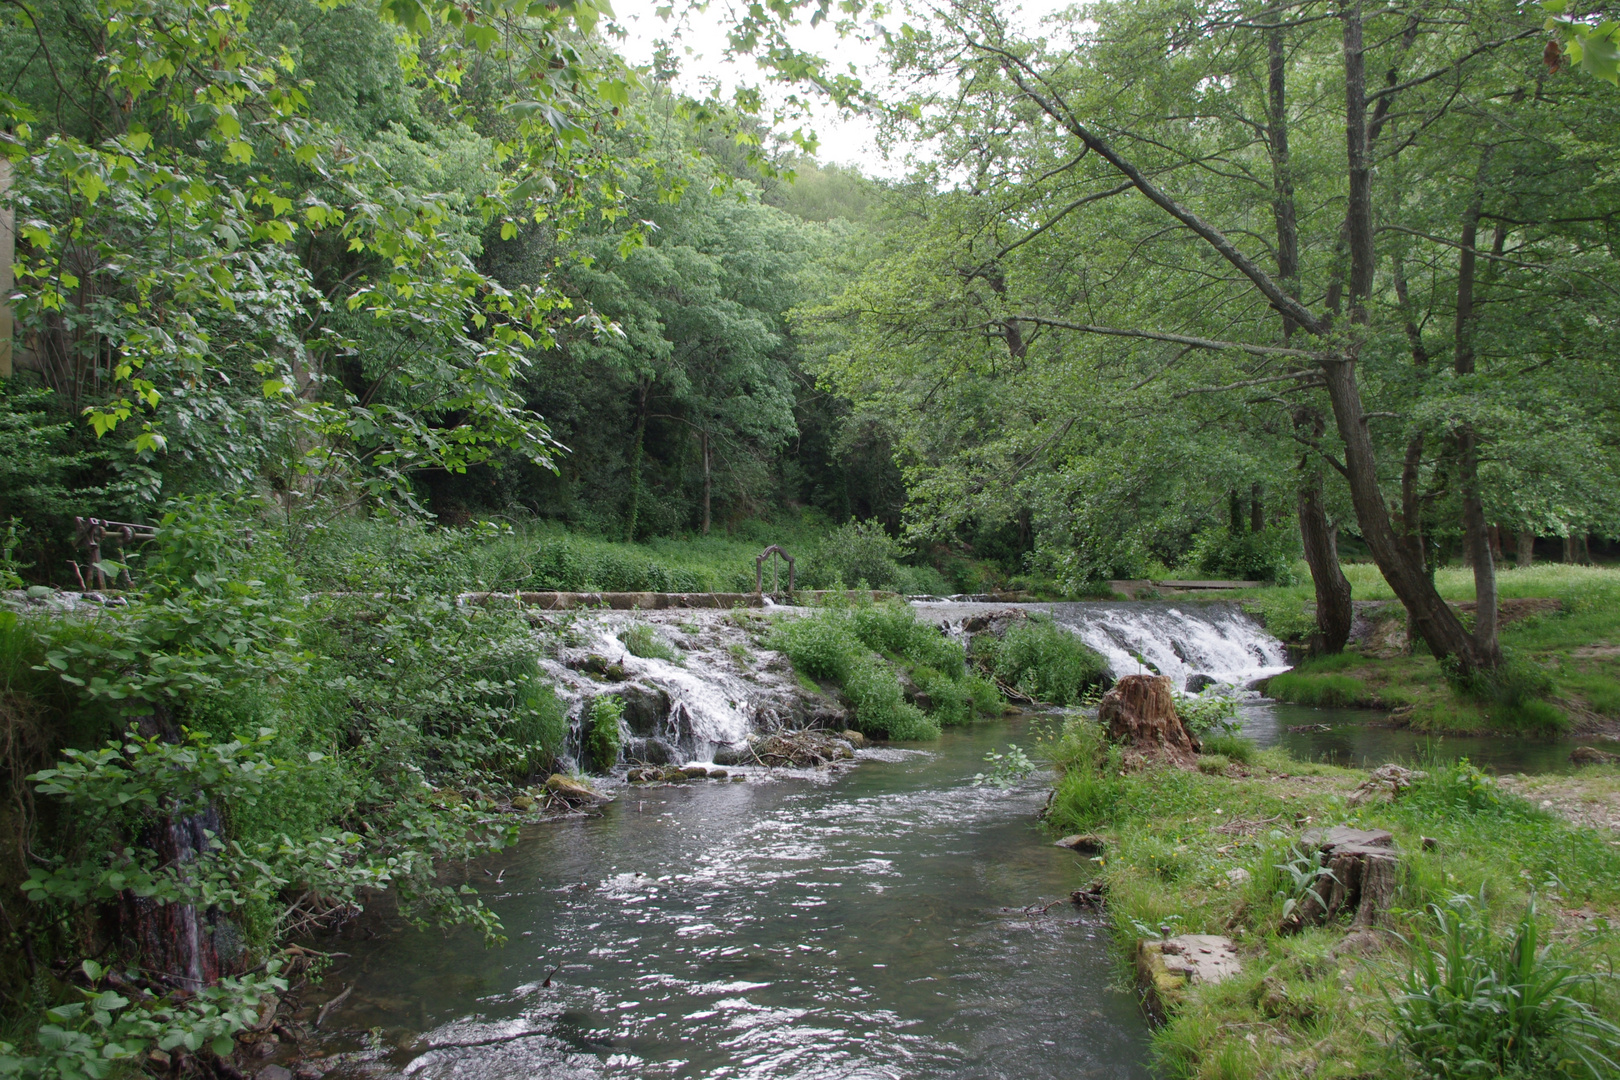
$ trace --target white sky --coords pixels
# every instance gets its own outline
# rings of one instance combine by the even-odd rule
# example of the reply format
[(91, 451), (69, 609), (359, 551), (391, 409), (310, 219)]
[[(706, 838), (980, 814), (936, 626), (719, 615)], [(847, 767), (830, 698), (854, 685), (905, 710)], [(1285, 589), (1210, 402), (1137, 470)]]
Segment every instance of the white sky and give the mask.
[[(725, 98), (739, 85), (763, 87), (767, 102), (774, 104), (786, 97), (786, 90), (769, 87), (751, 59), (734, 62), (725, 60), (725, 0), (714, 0), (707, 12), (685, 11), (681, 0), (612, 0), (616, 24), (629, 35), (617, 47), (633, 65), (650, 65), (659, 41), (670, 40), (683, 69), (677, 85), (691, 96), (705, 96), (710, 85), (718, 83)], [(880, 147), (873, 124), (863, 116), (841, 116), (829, 104), (819, 103), (805, 123), (821, 140), (817, 156), (822, 162), (856, 166), (870, 176), (898, 178), (906, 174), (908, 147)], [(795, 45), (843, 64), (855, 64), (856, 75), (869, 86), (880, 85), (884, 80), (879, 41), (863, 41), (858, 34), (841, 38), (829, 22), (815, 28), (801, 24), (792, 35)], [(1075, 0), (1025, 0), (1019, 7), (1024, 16), (1015, 22), (1030, 30), (1046, 15), (1070, 6)], [(909, 17), (904, 3), (900, 3), (883, 22), (896, 28)], [(657, 18), (657, 6), (675, 4), (676, 18), (668, 22)], [(869, 23), (861, 28), (869, 37), (873, 26)]]

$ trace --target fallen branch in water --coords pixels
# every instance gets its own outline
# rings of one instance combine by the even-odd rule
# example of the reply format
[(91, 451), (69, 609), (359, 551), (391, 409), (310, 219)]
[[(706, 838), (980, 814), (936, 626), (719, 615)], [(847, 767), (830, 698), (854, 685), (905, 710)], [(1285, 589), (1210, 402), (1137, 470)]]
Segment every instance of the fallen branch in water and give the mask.
[(342, 1005), (351, 994), (355, 984), (351, 982), (342, 992), (322, 1005), (312, 1026), (316, 1029), (320, 1029), (330, 1014)]

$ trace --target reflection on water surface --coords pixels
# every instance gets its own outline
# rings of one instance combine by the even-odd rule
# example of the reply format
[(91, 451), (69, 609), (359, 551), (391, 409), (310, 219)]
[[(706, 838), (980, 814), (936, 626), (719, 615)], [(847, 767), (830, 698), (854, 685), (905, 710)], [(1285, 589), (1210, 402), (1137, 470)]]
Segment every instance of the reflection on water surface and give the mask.
[(471, 934), (405, 933), (337, 946), (356, 955), (328, 975), (328, 986), (357, 982), (341, 1026), (372, 1031), (373, 1052), (350, 1071), (424, 1077), (1052, 1078), (1143, 1078), (1146, 1029), (1132, 994), (1120, 987), (1102, 920), (1057, 900), (1088, 879), (1085, 859), (1053, 846), (1032, 822), (1049, 784), (1041, 774), (1008, 791), (970, 786), (986, 750), (1028, 738), (1022, 722), (951, 731), (924, 750), (879, 750), (838, 778), (802, 776), (628, 790), (600, 817), (538, 827), (509, 858), (489, 864), (505, 892), (486, 887), (513, 940), (506, 948), (485, 950)]

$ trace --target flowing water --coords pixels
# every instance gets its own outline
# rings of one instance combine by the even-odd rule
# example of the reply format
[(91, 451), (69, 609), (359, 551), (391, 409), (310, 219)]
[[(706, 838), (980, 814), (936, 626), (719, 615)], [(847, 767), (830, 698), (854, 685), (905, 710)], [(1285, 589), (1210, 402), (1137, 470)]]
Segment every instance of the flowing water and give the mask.
[(1284, 647), (1235, 603), (1218, 601), (1174, 602), (1080, 602), (1013, 605), (943, 601), (914, 603), (920, 617), (959, 626), (964, 619), (1016, 609), (1045, 612), (1103, 657), (1116, 677), (1147, 671), (1169, 676), (1179, 691), (1194, 674), (1207, 676), (1219, 685), (1241, 687), (1256, 680), (1288, 669)]
[(747, 783), (712, 782), (624, 790), (602, 816), (537, 826), (508, 859), (487, 864), (500, 883), (484, 885), (512, 938), (508, 946), (487, 951), (472, 934), (402, 933), (333, 947), (357, 954), (327, 975), (328, 987), (354, 982), (353, 996), (327, 1026), (371, 1032), (376, 1048), (349, 1056), (349, 1074), (450, 1078), (634, 1077), (856, 1078), (1145, 1078), (1146, 1024), (1110, 957), (1105, 922), (1067, 902), (1067, 893), (1089, 879), (1085, 859), (1053, 846), (1033, 821), (1048, 786), (1039, 774), (1009, 789), (971, 786), (987, 750), (1028, 739), (1022, 720), (951, 731), (924, 749), (864, 751), (857, 767), (843, 774), (754, 774)]

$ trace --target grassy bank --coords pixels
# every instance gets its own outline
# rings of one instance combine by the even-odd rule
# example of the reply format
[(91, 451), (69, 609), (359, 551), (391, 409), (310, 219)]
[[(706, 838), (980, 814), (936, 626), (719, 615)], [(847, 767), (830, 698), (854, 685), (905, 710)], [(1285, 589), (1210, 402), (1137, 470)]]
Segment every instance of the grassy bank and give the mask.
[[(1100, 879), (1123, 967), (1139, 939), (1184, 933), (1222, 934), (1238, 943), (1243, 973), (1217, 985), (1196, 988), (1153, 1036), (1153, 1051), (1164, 1077), (1222, 1080), (1257, 1077), (1529, 1076), (1588, 1075), (1575, 1068), (1549, 1072), (1546, 1062), (1572, 1059), (1554, 1008), (1526, 1018), (1531, 1068), (1517, 1073), (1486, 1066), (1467, 1072), (1464, 1051), (1505, 1035), (1482, 986), (1472, 1006), (1462, 1002), (1423, 1042), (1397, 1015), (1404, 983), (1421, 964), (1424, 942), (1440, 943), (1440, 917), (1459, 925), (1463, 950), (1485, 964), (1535, 902), (1533, 923), (1547, 949), (1535, 962), (1535, 974), (1550, 977), (1565, 963), (1576, 973), (1609, 972), (1620, 958), (1620, 943), (1606, 921), (1620, 917), (1620, 838), (1611, 831), (1574, 827), (1463, 764), (1438, 766), (1395, 801), (1352, 807), (1347, 798), (1366, 774), (1294, 761), (1280, 753), (1227, 744), (1221, 768), (1121, 773), (1119, 758), (1090, 721), (1072, 721), (1061, 737), (1047, 744), (1060, 772), (1048, 822), (1054, 832), (1095, 832), (1104, 839), (1104, 853), (1091, 863), (1077, 855), (1079, 880)], [(1392, 831), (1402, 857), (1394, 909), (1375, 945), (1350, 939), (1342, 922), (1286, 936), (1278, 932), (1287, 902), (1302, 894), (1296, 845), (1304, 828), (1342, 824)], [(1570, 983), (1567, 994), (1610, 1022), (1620, 1020), (1620, 997), (1613, 979)], [(1610, 793), (1620, 770), (1604, 765), (1581, 775)]]
[[(1342, 655), (1313, 659), (1270, 681), (1266, 692), (1277, 699), (1315, 705), (1342, 705), (1389, 709), (1410, 726), (1433, 731), (1500, 731), (1551, 734), (1574, 727), (1594, 728), (1620, 723), (1620, 569), (1544, 563), (1530, 568), (1503, 570), (1499, 576), (1500, 593), (1510, 615), (1501, 628), (1501, 643), (1511, 662), (1505, 675), (1491, 683), (1459, 688), (1447, 682), (1438, 664), (1418, 646), (1409, 654), (1398, 646), (1404, 635), (1404, 617), (1382, 577), (1369, 565), (1345, 566), (1355, 600), (1390, 601), (1390, 607), (1373, 611), (1373, 637)], [(1302, 638), (1311, 629), (1314, 598), (1309, 585), (1237, 594), (1283, 640)], [(1472, 572), (1461, 567), (1439, 569), (1434, 580), (1442, 595), (1454, 604), (1474, 601)]]

